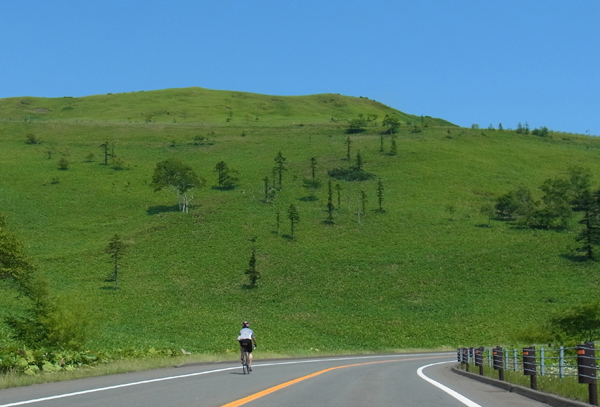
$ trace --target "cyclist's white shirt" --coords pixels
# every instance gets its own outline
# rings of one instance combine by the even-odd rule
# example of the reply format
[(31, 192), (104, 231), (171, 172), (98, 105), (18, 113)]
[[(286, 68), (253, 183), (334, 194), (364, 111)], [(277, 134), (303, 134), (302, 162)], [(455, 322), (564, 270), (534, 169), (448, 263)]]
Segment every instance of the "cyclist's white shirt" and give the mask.
[(253, 339), (254, 337), (254, 333), (252, 329), (248, 328), (242, 328), (238, 337), (238, 341), (244, 339)]

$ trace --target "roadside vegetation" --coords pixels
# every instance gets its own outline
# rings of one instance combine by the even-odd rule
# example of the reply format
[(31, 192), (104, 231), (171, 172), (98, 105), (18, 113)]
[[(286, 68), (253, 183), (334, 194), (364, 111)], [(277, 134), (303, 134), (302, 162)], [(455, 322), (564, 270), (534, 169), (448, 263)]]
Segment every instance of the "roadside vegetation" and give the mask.
[[(260, 340), (259, 351), (282, 354), (301, 343), (306, 353), (363, 352), (413, 348), (448, 348), (513, 341), (525, 327), (539, 324), (596, 296), (599, 282), (596, 245), (592, 223), (582, 223), (586, 210), (573, 210), (574, 186), (558, 194), (575, 173), (586, 177), (592, 196), (600, 186), (600, 140), (543, 130), (536, 133), (494, 128), (460, 128), (440, 119), (408, 115), (368, 99), (329, 95), (282, 97), (205, 90), (199, 88), (60, 99), (16, 98), (0, 100), (0, 212), (5, 215), (2, 228), (18, 244), (36, 286), (21, 285), (17, 278), (4, 272), (0, 286), (0, 352), (50, 349), (118, 359), (130, 350), (143, 355), (165, 351), (178, 356), (183, 348), (194, 355), (228, 355), (237, 351), (236, 335), (241, 321), (249, 319)], [(502, 198), (523, 187), (530, 193), (534, 218), (520, 215), (522, 208), (508, 214), (497, 206)]]

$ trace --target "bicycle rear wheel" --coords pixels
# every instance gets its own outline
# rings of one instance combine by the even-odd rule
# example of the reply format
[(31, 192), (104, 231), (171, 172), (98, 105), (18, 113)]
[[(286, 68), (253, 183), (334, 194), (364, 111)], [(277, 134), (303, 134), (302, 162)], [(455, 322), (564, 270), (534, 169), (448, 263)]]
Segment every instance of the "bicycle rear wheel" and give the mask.
[(249, 363), (249, 357), (247, 352), (244, 353), (243, 368), (243, 375), (250, 374), (248, 363)]

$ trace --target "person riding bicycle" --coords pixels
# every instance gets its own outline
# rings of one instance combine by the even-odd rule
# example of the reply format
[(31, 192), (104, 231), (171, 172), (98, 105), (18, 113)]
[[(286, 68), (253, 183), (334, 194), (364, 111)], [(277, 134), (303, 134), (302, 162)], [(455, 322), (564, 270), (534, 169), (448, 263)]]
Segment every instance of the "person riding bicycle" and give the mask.
[(238, 342), (240, 343), (241, 355), (242, 364), (244, 361), (244, 352), (248, 352), (249, 356), (249, 360), (248, 365), (249, 371), (252, 371), (252, 343), (254, 344), (254, 348), (256, 348), (256, 341), (255, 336), (253, 330), (249, 328), (249, 323), (246, 321), (244, 321), (238, 337)]

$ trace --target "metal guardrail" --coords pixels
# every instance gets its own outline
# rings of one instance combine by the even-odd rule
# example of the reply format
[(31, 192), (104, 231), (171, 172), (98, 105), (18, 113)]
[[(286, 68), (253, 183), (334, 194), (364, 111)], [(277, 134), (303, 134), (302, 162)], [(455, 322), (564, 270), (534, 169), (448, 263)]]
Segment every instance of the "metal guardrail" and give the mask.
[(511, 349), (498, 346), (491, 348), (461, 348), (457, 350), (457, 359), (461, 364), (465, 364), (467, 372), (472, 364), (479, 368), (479, 374), (483, 376), (483, 368), (484, 364), (498, 371), (499, 380), (504, 381), (504, 371), (522, 371), (524, 375), (530, 376), (532, 390), (537, 390), (537, 376), (578, 377), (578, 382), (589, 386), (589, 403), (598, 406), (597, 385), (597, 373), (600, 369), (597, 362), (600, 358), (596, 358), (594, 343), (590, 342), (572, 347), (541, 347), (537, 349), (533, 346), (527, 347), (520, 350), (515, 348)]

